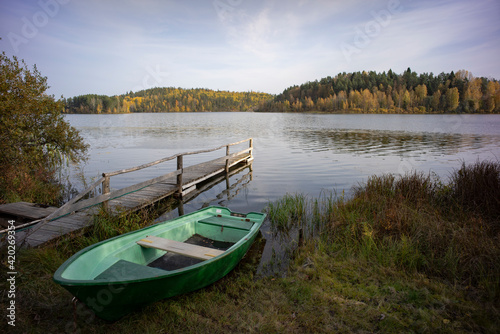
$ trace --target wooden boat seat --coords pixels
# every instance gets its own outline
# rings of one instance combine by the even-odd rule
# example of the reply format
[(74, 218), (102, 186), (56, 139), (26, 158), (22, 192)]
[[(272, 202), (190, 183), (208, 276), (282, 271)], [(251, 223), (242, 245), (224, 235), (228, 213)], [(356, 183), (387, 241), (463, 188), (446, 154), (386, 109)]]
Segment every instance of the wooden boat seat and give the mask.
[(154, 268), (124, 260), (119, 260), (107, 269), (93, 279), (96, 280), (115, 280), (119, 281), (124, 280), (131, 280), (148, 278), (161, 276), (165, 275), (165, 271), (160, 269)]
[(147, 236), (147, 237), (136, 242), (141, 246), (147, 248), (153, 248), (163, 250), (169, 252), (203, 260), (208, 260), (221, 254), (225, 252), (223, 251), (206, 247), (195, 245), (177, 241), (159, 237), (153, 236)]
[(241, 229), (246, 230), (250, 230), (254, 223), (253, 221), (243, 219), (224, 217), (218, 217), (215, 216), (207, 218), (200, 220), (199, 219), (199, 223), (205, 223), (215, 225), (221, 225), (225, 227), (229, 227)]

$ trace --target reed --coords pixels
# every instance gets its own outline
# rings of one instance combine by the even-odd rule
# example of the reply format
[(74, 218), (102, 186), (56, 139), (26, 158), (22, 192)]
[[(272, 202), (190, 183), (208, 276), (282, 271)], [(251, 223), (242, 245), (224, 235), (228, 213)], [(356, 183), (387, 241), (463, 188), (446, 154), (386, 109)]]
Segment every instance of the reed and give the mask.
[(306, 196), (301, 194), (286, 194), (280, 199), (274, 202), (269, 203), (268, 212), (270, 216), (270, 220), (273, 228), (280, 231), (287, 231), (293, 226), (299, 226), (306, 218), (308, 201)]

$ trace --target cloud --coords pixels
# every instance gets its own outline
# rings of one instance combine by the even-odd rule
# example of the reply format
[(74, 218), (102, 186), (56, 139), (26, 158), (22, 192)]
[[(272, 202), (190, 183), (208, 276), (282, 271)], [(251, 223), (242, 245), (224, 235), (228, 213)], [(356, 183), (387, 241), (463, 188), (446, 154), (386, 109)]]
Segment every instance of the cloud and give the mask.
[[(369, 11), (371, 15), (354, 23), (344, 34), (341, 39), (344, 46), (350, 46), (342, 62), (349, 70), (385, 70), (397, 68), (403, 70), (410, 66), (414, 69), (425, 71), (433, 71), (438, 72), (455, 70), (448, 65), (457, 63), (459, 59), (464, 63), (459, 67), (476, 66), (474, 59), (469, 58), (467, 49), (474, 48), (477, 43), (481, 44), (484, 40), (493, 35), (493, 31), (498, 31), (498, 27), (483, 19), (491, 9), (487, 6), (490, 1), (484, 0), (475, 3), (450, 1), (430, 2), (425, 4), (405, 2), (401, 1), (399, 9), (390, 15), (385, 15), (389, 12), (385, 6)], [(498, 44), (487, 52), (490, 55), (494, 49), (498, 50)], [(476, 54), (476, 59), (480, 58), (481, 54)]]
[[(462, 0), (417, 1), (403, 0), (350, 1), (328, 0), (276, 0), (256, 1), (244, 0), (176, 1), (90, 0), (68, 2), (28, 44), (23, 44), (18, 55), (30, 64), (37, 64), (44, 75), (48, 77), (55, 95), (71, 96), (89, 93), (118, 94), (137, 87), (156, 86), (204, 87), (218, 89), (263, 91), (278, 93), (287, 87), (342, 72), (369, 70), (385, 71), (391, 68), (398, 73), (409, 67), (418, 72), (431, 71), (436, 73), (464, 68), (478, 75), (500, 77), (500, 69), (497, 59), (500, 48), (500, 3), (495, 0), (480, 0), (473, 2)], [(0, 36), (2, 45), (8, 44), (4, 36), (10, 31), (19, 31), (23, 23), (21, 17), (30, 17), (40, 9), (37, 4), (26, 0), (19, 0), (8, 6), (0, 2)], [(344, 44), (355, 45), (356, 33), (365, 33), (368, 27), (370, 36), (366, 44), (362, 44), (348, 62), (340, 47)], [(398, 3), (402, 8), (391, 16), (387, 25), (379, 13)], [(152, 80), (152, 70), (162, 73), (162, 80)]]
[(236, 7), (221, 20), (228, 43), (235, 48), (249, 52), (265, 62), (282, 61), (297, 53), (307, 52), (312, 48), (316, 48), (320, 39), (330, 38), (332, 33), (322, 27), (330, 25), (333, 20), (345, 10), (353, 7), (356, 2), (322, 1), (267, 1), (254, 4), (251, 8), (243, 5)]
[(236, 10), (229, 16), (224, 17), (221, 21), (226, 37), (227, 43), (234, 49), (249, 53), (264, 61), (273, 61), (276, 57), (276, 50), (273, 38), (275, 34), (275, 27), (271, 20), (270, 13), (270, 8), (265, 8), (255, 15), (249, 15), (247, 11), (243, 10)]

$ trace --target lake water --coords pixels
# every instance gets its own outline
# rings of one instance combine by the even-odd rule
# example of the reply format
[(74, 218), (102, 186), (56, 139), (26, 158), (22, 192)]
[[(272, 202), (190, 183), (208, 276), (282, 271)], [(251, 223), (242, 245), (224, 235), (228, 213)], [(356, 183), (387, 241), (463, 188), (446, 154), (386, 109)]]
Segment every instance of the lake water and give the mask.
[[(262, 211), (269, 202), (278, 199), (287, 193), (299, 193), (314, 197), (326, 191), (349, 192), (351, 187), (367, 180), (370, 175), (387, 173), (402, 174), (414, 170), (435, 174), (446, 180), (454, 168), (459, 168), (463, 162), (472, 163), (478, 160), (500, 160), (500, 115), (354, 115), (251, 113), (181, 113), (94, 115), (66, 115), (66, 119), (76, 128), (90, 145), (89, 160), (81, 169), (87, 181), (104, 173), (136, 166), (178, 153), (213, 148), (252, 137), (254, 141), (254, 160), (251, 168), (246, 168), (229, 179), (229, 191), (224, 180), (183, 205), (186, 214), (208, 205), (223, 205), (237, 212)], [(117, 189), (175, 170), (176, 166), (174, 160), (166, 164), (112, 178), (111, 187)], [(265, 262), (283, 251), (283, 241), (272, 235), (268, 222), (261, 228), (265, 245), (259, 255), (262, 259), (258, 270), (261, 271)], [(225, 149), (207, 154), (184, 157), (185, 166), (224, 155)], [(159, 219), (164, 220), (178, 216), (178, 210), (164, 213)], [(73, 169), (72, 178), (79, 189), (83, 187)], [(239, 146), (233, 148), (232, 153), (244, 148)]]
[[(323, 190), (348, 191), (354, 185), (364, 181), (371, 175), (386, 173), (403, 174), (411, 170), (434, 173), (446, 179), (454, 168), (459, 168), (462, 162), (472, 162), (485, 159), (500, 160), (500, 115), (385, 115), (242, 113), (223, 112), (219, 113), (147, 113), (108, 115), (66, 115), (66, 119), (76, 128), (90, 145), (89, 160), (82, 168), (86, 179), (96, 177), (102, 173), (135, 166), (179, 153), (211, 148), (248, 138), (254, 138), (254, 160), (252, 170), (246, 169), (230, 178), (230, 183), (235, 185), (230, 192), (226, 192), (226, 182), (220, 183), (185, 205), (185, 213), (196, 210), (207, 204), (227, 206), (235, 211), (261, 211), (269, 201), (277, 199), (287, 193), (301, 193), (317, 197)], [(158, 167), (112, 179), (112, 188), (118, 189), (175, 169), (174, 160), (171, 165)], [(185, 164), (195, 163), (213, 156), (225, 155), (224, 149), (214, 153), (186, 158)]]

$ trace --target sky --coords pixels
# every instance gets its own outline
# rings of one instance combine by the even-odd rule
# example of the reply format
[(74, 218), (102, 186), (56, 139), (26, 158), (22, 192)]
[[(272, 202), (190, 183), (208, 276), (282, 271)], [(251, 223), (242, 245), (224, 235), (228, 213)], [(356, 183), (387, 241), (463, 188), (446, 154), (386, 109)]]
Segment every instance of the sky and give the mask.
[(0, 0), (0, 51), (24, 60), (31, 69), (35, 64), (42, 75), (47, 77), (50, 88), (47, 92), (57, 98), (89, 94), (117, 95), (154, 87), (206, 88), (217, 90), (265, 92), (277, 95), (289, 87), (344, 72), (369, 71), (403, 73), (409, 67), (417, 73), (442, 73), (465, 69), (477, 77), (500, 78), (500, 0), (373, 0), (369, 1), (323, 0), (44, 0)]

